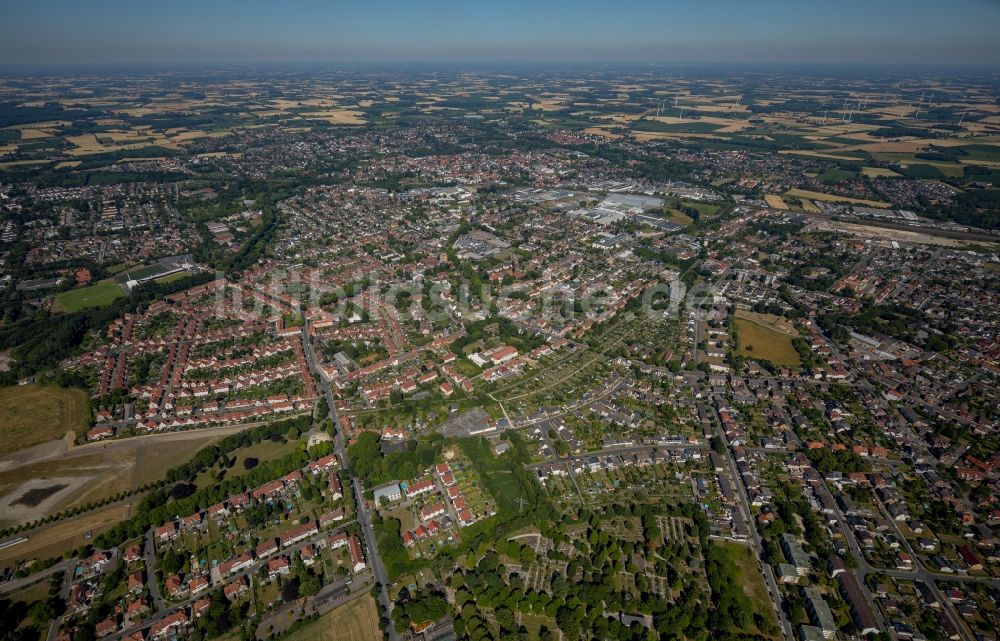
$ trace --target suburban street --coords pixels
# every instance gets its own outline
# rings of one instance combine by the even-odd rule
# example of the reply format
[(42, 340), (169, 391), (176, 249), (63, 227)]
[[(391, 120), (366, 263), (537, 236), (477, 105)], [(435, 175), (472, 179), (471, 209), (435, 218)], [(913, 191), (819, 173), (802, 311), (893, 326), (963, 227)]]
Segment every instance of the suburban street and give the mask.
[[(385, 568), (378, 551), (377, 543), (371, 522), (371, 517), (364, 498), (363, 489), (358, 479), (351, 475), (350, 480), (353, 493), (359, 522), (361, 525), (367, 551), (367, 562), (371, 565), (379, 590), (379, 599), (383, 612), (388, 616), (392, 609), (393, 604), (388, 592), (389, 581)], [(313, 373), (319, 380), (319, 387), (329, 406), (329, 417), (333, 420), (335, 428), (334, 443), (334, 451), (338, 456), (344, 468), (349, 471), (349, 463), (346, 440), (336, 407), (336, 401), (329, 383), (323, 378), (317, 365), (313, 347), (308, 335), (308, 319), (302, 330), (306, 358)], [(392, 625), (390, 625), (388, 634), (390, 641), (398, 641), (399, 637)]]

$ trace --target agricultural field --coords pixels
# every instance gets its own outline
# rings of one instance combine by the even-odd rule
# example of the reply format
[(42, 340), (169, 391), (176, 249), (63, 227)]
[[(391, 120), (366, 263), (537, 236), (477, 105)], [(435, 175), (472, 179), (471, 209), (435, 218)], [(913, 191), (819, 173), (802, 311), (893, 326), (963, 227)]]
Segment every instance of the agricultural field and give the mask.
[(771, 207), (775, 209), (780, 209), (784, 210), (788, 209), (788, 206), (781, 197), (781, 196), (773, 194), (768, 194), (764, 196), (764, 198), (766, 203)]
[(785, 319), (768, 314), (761, 314), (739, 310), (736, 314), (735, 324), (739, 341), (739, 353), (746, 357), (762, 359), (777, 365), (796, 366), (800, 364), (800, 358), (791, 342), (798, 334)]
[(101, 281), (92, 285), (62, 292), (57, 295), (55, 301), (55, 306), (58, 311), (73, 312), (88, 308), (107, 306), (119, 298), (124, 297), (126, 293), (111, 279)]
[(898, 177), (901, 175), (890, 169), (878, 167), (873, 167), (865, 166), (861, 171), (864, 176), (869, 178), (888, 177)]
[(90, 419), (90, 408), (86, 392), (78, 389), (68, 389), (51, 386), (25, 385), (0, 389), (0, 433), (4, 437), (0, 443), (0, 455), (4, 455), (65, 436), (67, 432), (76, 433), (87, 427)]

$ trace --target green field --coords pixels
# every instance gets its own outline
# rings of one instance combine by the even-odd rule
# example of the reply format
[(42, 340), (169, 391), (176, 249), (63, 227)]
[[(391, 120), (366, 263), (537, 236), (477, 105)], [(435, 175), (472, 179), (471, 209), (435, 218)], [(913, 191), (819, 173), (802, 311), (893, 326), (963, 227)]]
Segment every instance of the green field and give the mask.
[(801, 362), (798, 354), (791, 342), (794, 335), (789, 332), (788, 328), (777, 325), (775, 321), (778, 317), (768, 318), (769, 315), (741, 311), (737, 313), (735, 321), (739, 342), (739, 352), (742, 356), (766, 360), (776, 365), (798, 366)]
[(901, 175), (890, 169), (878, 167), (872, 167), (866, 166), (861, 169), (863, 175), (870, 178), (885, 177), (898, 177)]
[(528, 633), (528, 640), (533, 641), (539, 639), (539, 632), (541, 627), (545, 626), (548, 630), (557, 634), (558, 626), (554, 619), (550, 617), (542, 615), (527, 613), (522, 613), (520, 616), (520, 622), (526, 629)]
[(90, 415), (90, 410), (87, 393), (79, 389), (68, 389), (51, 386), (26, 385), (0, 389), (0, 455), (12, 453), (42, 443), (63, 437), (67, 431), (78, 431), (88, 426)]
[(70, 290), (57, 294), (55, 300), (56, 308), (60, 311), (73, 312), (92, 307), (103, 307), (109, 305), (117, 299), (125, 296), (123, 290), (111, 280), (104, 280), (89, 286)]
[(135, 266), (127, 269), (114, 277), (115, 282), (123, 285), (129, 280), (136, 280), (152, 278), (169, 270), (162, 265), (154, 264), (155, 265)]
[(183, 271), (155, 279), (155, 283), (164, 284), (172, 282), (186, 278), (191, 275), (189, 272)]
[(701, 215), (706, 216), (715, 216), (723, 207), (724, 205), (687, 200), (683, 200), (680, 205), (692, 208), (700, 212)]
[(653, 120), (638, 120), (633, 125), (632, 129), (636, 131), (662, 132), (675, 133), (711, 133), (723, 128), (723, 125), (699, 121), (676, 123), (665, 123)]
[(796, 188), (788, 190), (784, 195), (794, 197), (805, 198), (827, 202), (838, 202), (862, 205), (871, 207), (888, 208), (891, 204), (885, 202), (846, 197), (833, 194), (829, 194)]
[(744, 592), (750, 599), (753, 605), (754, 619), (760, 619), (765, 629), (759, 629), (762, 625), (756, 625), (752, 628), (740, 631), (750, 635), (758, 633), (765, 637), (774, 637), (768, 632), (780, 630), (778, 625), (771, 601), (760, 569), (756, 558), (749, 547), (738, 543), (730, 542), (715, 542), (714, 544), (725, 553), (726, 564), (737, 577), (737, 584), (742, 585)]
[(840, 182), (854, 178), (858, 175), (854, 172), (841, 169), (829, 169), (818, 175), (817, 179), (827, 184), (836, 184)]
[(694, 222), (691, 217), (675, 209), (668, 209), (666, 212), (666, 218), (672, 222), (682, 225), (689, 225)]

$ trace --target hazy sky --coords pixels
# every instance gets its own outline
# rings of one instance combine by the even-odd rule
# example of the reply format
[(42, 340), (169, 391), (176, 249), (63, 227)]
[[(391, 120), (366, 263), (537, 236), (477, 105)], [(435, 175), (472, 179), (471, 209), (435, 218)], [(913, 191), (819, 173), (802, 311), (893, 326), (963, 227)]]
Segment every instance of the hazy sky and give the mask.
[(501, 2), (418, 0), (287, 0), (0, 0), (0, 64), (253, 62), (494, 61), (749, 63), (781, 62), (963, 64), (1000, 65), (1000, 0), (798, 0), (792, 1), (746, 0), (509, 0)]

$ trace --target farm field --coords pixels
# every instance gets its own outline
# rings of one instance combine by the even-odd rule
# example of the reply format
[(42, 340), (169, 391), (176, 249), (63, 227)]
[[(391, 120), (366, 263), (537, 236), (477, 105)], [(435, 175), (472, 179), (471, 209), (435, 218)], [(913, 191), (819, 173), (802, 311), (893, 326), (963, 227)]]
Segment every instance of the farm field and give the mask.
[(118, 285), (109, 279), (89, 286), (70, 290), (57, 294), (55, 300), (58, 311), (73, 312), (92, 307), (103, 307), (126, 295)]
[(900, 174), (890, 169), (878, 167), (863, 167), (861, 171), (863, 175), (870, 178), (883, 177), (900, 177)]
[(764, 197), (767, 204), (771, 207), (775, 209), (780, 209), (784, 210), (788, 209), (788, 206), (779, 195), (772, 194), (768, 194)]
[(367, 594), (334, 609), (309, 625), (305, 625), (286, 637), (286, 641), (367, 641), (381, 637), (375, 600)]
[(3, 437), (0, 443), (0, 456), (63, 437), (68, 431), (76, 432), (87, 427), (90, 417), (90, 410), (86, 392), (78, 389), (67, 389), (51, 386), (25, 385), (0, 389), (0, 433)]
[(739, 353), (744, 356), (766, 360), (776, 365), (786, 365), (795, 366), (800, 364), (800, 359), (790, 340), (797, 335), (794, 329), (782, 318), (766, 314), (760, 314), (738, 310), (735, 321), (739, 340)]

